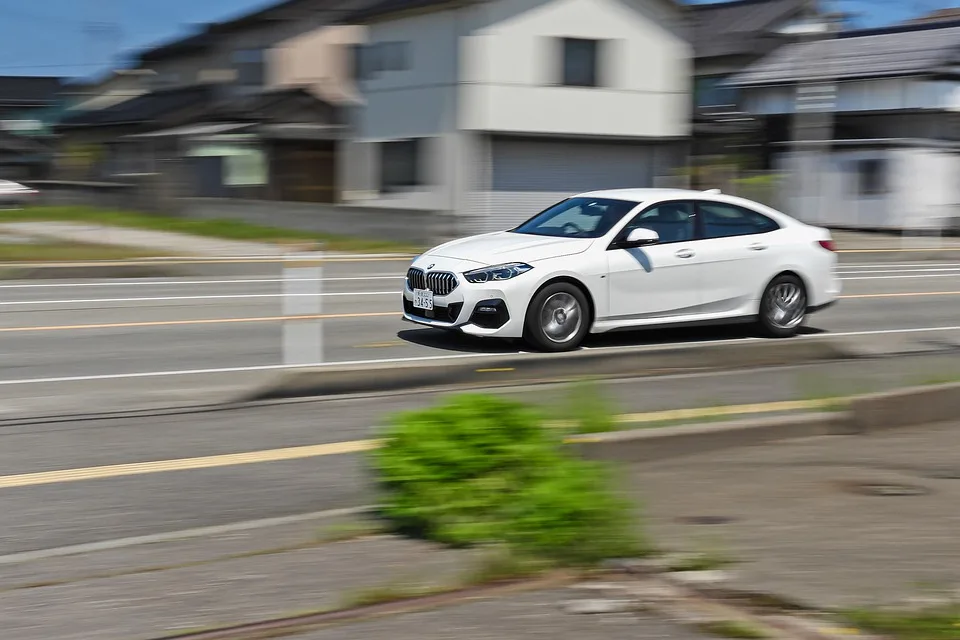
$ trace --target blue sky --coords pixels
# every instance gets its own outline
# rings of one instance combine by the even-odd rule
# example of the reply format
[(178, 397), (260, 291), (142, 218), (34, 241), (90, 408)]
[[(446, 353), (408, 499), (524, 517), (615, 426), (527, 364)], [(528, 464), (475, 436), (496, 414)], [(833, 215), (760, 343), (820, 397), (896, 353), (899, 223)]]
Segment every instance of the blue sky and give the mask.
[[(107, 67), (112, 55), (143, 48), (148, 45), (173, 39), (196, 24), (224, 19), (273, 3), (277, 0), (32, 0), (0, 0), (0, 75), (38, 75), (89, 76)], [(835, 0), (844, 10), (861, 13), (863, 24), (871, 26), (899, 21), (917, 13), (958, 5), (957, 0)], [(101, 25), (116, 25), (120, 29), (104, 31)]]

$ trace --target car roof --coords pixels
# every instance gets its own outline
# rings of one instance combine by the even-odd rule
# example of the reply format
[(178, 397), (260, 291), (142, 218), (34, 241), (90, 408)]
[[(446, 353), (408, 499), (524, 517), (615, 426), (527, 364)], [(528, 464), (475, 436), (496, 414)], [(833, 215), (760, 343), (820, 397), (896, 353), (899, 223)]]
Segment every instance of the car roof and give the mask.
[(703, 191), (684, 189), (654, 188), (628, 188), (624, 189), (601, 190), (581, 193), (572, 197), (606, 198), (638, 203), (652, 203), (668, 200), (691, 199), (703, 200), (737, 205), (752, 209), (774, 218), (784, 224), (794, 224), (799, 221), (786, 214), (761, 203), (736, 196), (724, 194), (718, 189), (714, 189)]
[(695, 197), (699, 199), (717, 195), (717, 191), (708, 192), (684, 189), (652, 188), (626, 188), (619, 189), (592, 191), (578, 194), (573, 197), (591, 197), (616, 199), (640, 203), (660, 200)]

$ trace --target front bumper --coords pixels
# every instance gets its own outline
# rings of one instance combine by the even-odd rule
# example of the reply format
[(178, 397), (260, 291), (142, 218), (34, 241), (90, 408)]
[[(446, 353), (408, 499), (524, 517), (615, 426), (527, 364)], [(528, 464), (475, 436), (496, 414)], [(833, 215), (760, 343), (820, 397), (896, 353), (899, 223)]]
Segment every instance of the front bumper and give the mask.
[(413, 291), (405, 279), (402, 299), (403, 316), (406, 321), (429, 327), (456, 330), (466, 334), (484, 337), (513, 338), (522, 338), (524, 319), (531, 292), (527, 290), (528, 285), (516, 281), (522, 279), (522, 275), (513, 280), (498, 283), (494, 286), (489, 284), (477, 285), (468, 283), (458, 274), (458, 287), (447, 296), (434, 296), (434, 312), (430, 313), (413, 307)]

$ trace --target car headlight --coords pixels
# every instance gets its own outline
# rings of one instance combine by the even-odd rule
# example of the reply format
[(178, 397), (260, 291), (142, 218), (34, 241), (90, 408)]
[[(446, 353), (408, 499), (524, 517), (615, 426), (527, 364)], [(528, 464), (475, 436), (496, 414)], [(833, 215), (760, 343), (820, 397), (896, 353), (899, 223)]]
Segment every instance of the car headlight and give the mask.
[(532, 269), (530, 265), (523, 263), (511, 263), (481, 268), (462, 273), (468, 282), (476, 284), (497, 281), (509, 280)]

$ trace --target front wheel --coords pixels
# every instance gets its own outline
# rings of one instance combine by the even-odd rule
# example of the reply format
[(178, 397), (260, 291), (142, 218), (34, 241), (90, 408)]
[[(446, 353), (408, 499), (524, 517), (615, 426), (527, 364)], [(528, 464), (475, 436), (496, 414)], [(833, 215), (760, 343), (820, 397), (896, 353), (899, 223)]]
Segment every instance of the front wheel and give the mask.
[(807, 303), (807, 297), (803, 283), (798, 277), (788, 274), (777, 276), (768, 286), (761, 299), (759, 314), (759, 322), (762, 332), (769, 337), (782, 338), (791, 337), (797, 334), (806, 317)]
[(562, 282), (547, 286), (538, 292), (531, 301), (526, 314), (524, 338), (530, 345), (539, 350), (555, 352), (574, 350), (579, 346), (589, 331), (588, 301), (582, 290), (571, 284)]

